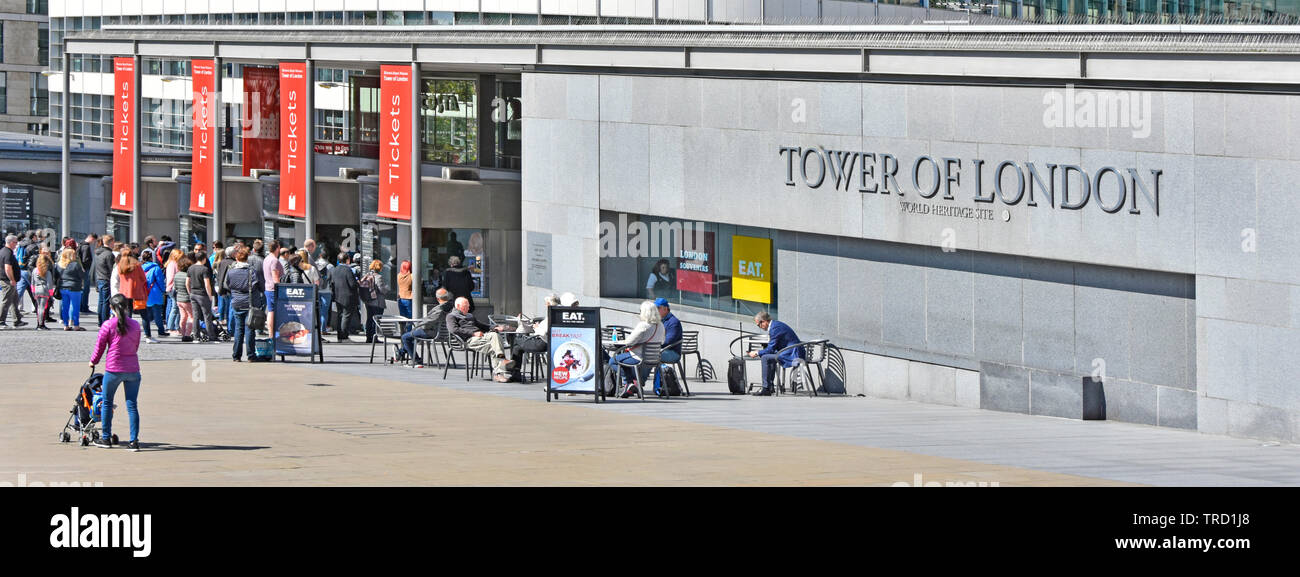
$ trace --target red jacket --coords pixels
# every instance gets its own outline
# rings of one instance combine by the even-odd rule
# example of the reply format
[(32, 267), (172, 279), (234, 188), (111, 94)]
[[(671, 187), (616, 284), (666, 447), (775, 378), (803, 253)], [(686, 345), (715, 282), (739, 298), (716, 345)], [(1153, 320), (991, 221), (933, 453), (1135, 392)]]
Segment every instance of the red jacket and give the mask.
[(119, 289), (122, 294), (133, 300), (138, 300), (147, 301), (149, 289), (143, 268), (138, 265), (132, 272), (122, 276), (119, 280)]

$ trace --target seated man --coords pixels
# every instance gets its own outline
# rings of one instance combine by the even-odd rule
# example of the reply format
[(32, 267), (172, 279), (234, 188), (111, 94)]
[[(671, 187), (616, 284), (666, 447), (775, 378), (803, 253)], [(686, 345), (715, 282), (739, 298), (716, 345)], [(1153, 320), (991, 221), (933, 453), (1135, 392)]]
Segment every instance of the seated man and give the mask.
[(560, 305), (560, 297), (554, 294), (550, 294), (545, 299), (547, 311), (542, 321), (532, 327), (532, 332), (526, 336), (517, 338), (516, 343), (512, 348), (512, 358), (523, 359), (524, 353), (540, 353), (548, 351), (549, 345), (549, 308)]
[(423, 362), (416, 353), (415, 346), (415, 339), (422, 339), (431, 338), (436, 335), (439, 324), (444, 323), (446, 315), (451, 311), (452, 305), (448, 291), (444, 289), (438, 289), (435, 294), (438, 302), (437, 306), (432, 308), (429, 314), (424, 318), (412, 323), (412, 328), (401, 336), (404, 354), (413, 367), (423, 368)]
[[(663, 349), (661, 353), (661, 362), (663, 366), (675, 365), (679, 362), (681, 355), (682, 326), (680, 320), (672, 314), (668, 301), (664, 298), (657, 298), (654, 302), (657, 307), (665, 329), (664, 343), (676, 343)], [(656, 372), (656, 377), (654, 389), (656, 395), (661, 394), (661, 372)]]
[(774, 388), (773, 380), (779, 362), (781, 367), (794, 367), (795, 359), (804, 359), (804, 350), (800, 347), (786, 351), (778, 356), (777, 352), (789, 346), (799, 342), (799, 338), (789, 326), (779, 321), (772, 320), (768, 312), (760, 312), (755, 317), (755, 323), (760, 329), (767, 330), (769, 335), (769, 341), (766, 347), (758, 351), (749, 352), (749, 357), (762, 358), (762, 368), (763, 388), (753, 396), (769, 396), (773, 394)]
[(467, 348), (489, 356), (493, 361), (494, 380), (501, 383), (510, 382), (509, 374), (515, 363), (510, 357), (510, 350), (505, 347), (505, 339), (500, 333), (503, 327), (492, 327), (477, 320), (470, 312), (470, 301), (464, 297), (458, 297), (455, 301), (455, 308), (447, 316), (446, 322), (449, 334), (457, 336), (465, 341)]

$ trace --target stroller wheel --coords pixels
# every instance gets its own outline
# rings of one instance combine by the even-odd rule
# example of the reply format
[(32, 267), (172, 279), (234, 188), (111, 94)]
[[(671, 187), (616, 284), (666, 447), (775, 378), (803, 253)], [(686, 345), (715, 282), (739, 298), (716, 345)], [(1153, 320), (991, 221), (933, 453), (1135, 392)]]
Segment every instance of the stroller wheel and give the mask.
[(59, 438), (60, 442), (64, 443), (68, 443), (71, 439), (71, 435), (66, 431), (60, 433)]
[(81, 438), (80, 445), (84, 447), (89, 445), (90, 441), (88, 437), (86, 436), (82, 436)]
[(111, 442), (114, 446), (115, 445), (119, 444), (119, 440), (117, 435), (113, 434), (111, 438)]

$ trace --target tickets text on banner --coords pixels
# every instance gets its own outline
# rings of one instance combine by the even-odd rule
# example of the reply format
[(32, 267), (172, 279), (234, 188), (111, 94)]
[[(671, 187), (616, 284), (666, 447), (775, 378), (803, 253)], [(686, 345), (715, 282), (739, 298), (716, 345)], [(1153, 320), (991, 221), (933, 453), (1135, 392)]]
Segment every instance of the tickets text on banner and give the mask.
[(379, 204), (377, 213), (379, 217), (409, 220), (411, 216), (410, 202), (414, 183), (411, 182), (411, 150), (414, 127), (410, 125), (411, 112), (416, 103), (411, 102), (413, 71), (410, 66), (394, 65), (382, 65), (381, 71), (380, 101), (381, 105), (380, 138)]
[(307, 136), (307, 115), (311, 113), (305, 109), (307, 84), (305, 63), (287, 62), (280, 64), (280, 160), (279, 215), (295, 217), (306, 217), (305, 204), (308, 184), (306, 172)]
[(215, 66), (213, 60), (192, 60), (193, 98), (192, 102), (193, 118), (193, 141), (190, 199), (190, 212), (212, 214), (213, 184), (216, 168), (216, 105)]
[(732, 299), (771, 304), (771, 285), (773, 272), (771, 268), (771, 239), (740, 236), (732, 236)]
[(134, 205), (136, 168), (134, 161), (134, 152), (137, 145), (135, 132), (137, 109), (135, 90), (136, 85), (134, 59), (130, 57), (114, 58), (114, 127), (113, 186), (111, 204), (112, 210), (131, 211)]

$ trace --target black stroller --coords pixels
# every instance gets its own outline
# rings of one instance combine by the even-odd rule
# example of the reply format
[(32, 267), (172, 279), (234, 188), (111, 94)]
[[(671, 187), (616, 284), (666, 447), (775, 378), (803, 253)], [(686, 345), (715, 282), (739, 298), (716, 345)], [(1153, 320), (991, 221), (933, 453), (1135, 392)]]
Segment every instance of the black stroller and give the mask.
[[(81, 386), (78, 393), (68, 421), (59, 436), (59, 441), (65, 443), (71, 442), (73, 435), (80, 435), (80, 446), (87, 446), (91, 443), (99, 440), (101, 428), (101, 411), (104, 400), (102, 386), (103, 374), (94, 373), (92, 368), (92, 373)], [(111, 440), (112, 444), (118, 444), (118, 435), (113, 434)]]

